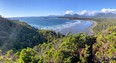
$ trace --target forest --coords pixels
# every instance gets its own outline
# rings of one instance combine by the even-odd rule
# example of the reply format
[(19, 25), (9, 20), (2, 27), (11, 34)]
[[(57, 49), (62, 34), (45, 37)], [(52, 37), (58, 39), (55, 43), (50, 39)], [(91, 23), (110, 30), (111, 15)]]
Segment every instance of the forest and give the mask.
[[(68, 35), (63, 35), (50, 30), (40, 30), (33, 27), (23, 22), (15, 21), (13, 21), (0, 17), (0, 41), (0, 63), (115, 63), (116, 61), (116, 28), (115, 23), (113, 19), (92, 19), (98, 23), (98, 25), (93, 29), (95, 33), (97, 33), (98, 34), (88, 36), (88, 35), (83, 33), (71, 35), (67, 34)], [(102, 22), (103, 20), (103, 24)], [(107, 25), (109, 26), (106, 26)], [(9, 39), (11, 40), (8, 40)]]
[(97, 22), (97, 24), (93, 29), (95, 33), (98, 33), (102, 31), (107, 29), (107, 28), (112, 26), (116, 26), (116, 18), (93, 18), (92, 20), (96, 22)]

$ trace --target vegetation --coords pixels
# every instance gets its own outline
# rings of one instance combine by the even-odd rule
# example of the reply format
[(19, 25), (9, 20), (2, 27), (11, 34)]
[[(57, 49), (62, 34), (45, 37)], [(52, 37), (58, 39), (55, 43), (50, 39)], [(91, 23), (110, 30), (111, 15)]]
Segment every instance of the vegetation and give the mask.
[[(62, 16), (64, 17), (60, 17), (58, 18), (63, 18), (73, 20), (91, 20), (97, 22), (97, 24), (93, 29), (93, 30), (96, 34), (102, 31), (107, 29), (107, 28), (112, 26), (116, 26), (116, 18), (114, 18), (116, 15), (112, 15), (112, 13), (110, 16), (110, 12), (108, 15), (103, 13), (104, 14), (99, 14), (94, 17), (87, 17), (89, 18), (85, 17), (68, 17)], [(108, 17), (109, 15), (109, 19)], [(111, 19), (111, 17), (112, 17), (112, 18)]]
[(116, 18), (95, 18), (91, 20), (95, 20), (93, 21), (97, 22), (97, 24), (93, 29), (95, 33), (98, 33), (107, 29), (107, 28), (112, 26), (116, 26)]
[(93, 51), (95, 55), (95, 62), (99, 62), (97, 61), (101, 62), (106, 63), (115, 63), (116, 61), (116, 26), (111, 26), (113, 27), (108, 28), (106, 31), (101, 34), (98, 35), (96, 39), (96, 43), (93, 44)]
[[(54, 31), (40, 30), (38, 30), (28, 25), (21, 22), (13, 21), (7, 21), (9, 22), (17, 24), (18, 26), (20, 25), (22, 27), (20, 31), (22, 31), (18, 35), (19, 38), (15, 40), (17, 41), (9, 44), (14, 46), (6, 50), (7, 52), (0, 50), (0, 63), (115, 63), (116, 61), (116, 26), (109, 27), (106, 31), (105, 29), (105, 31), (93, 36), (86, 36), (88, 35), (81, 33), (82, 34), (68, 35), (65, 36), (59, 33), (55, 33)], [(3, 45), (2, 43), (1, 41), (1, 45)], [(2, 22), (1, 19), (0, 22)], [(10, 27), (12, 27), (11, 25)], [(1, 30), (3, 30), (2, 28)], [(16, 30), (18, 30), (17, 28)], [(8, 50), (10, 51), (7, 51)]]
[[(29, 47), (33, 47), (38, 44), (42, 44), (44, 42), (48, 42), (53, 40), (54, 39), (56, 39), (63, 36), (64, 35), (59, 34), (61, 33), (56, 33), (53, 31), (43, 30), (39, 30), (33, 27), (32, 27), (29, 25), (23, 22), (16, 21), (12, 21), (1, 17), (0, 20), (0, 49), (3, 49), (1, 50), (6, 51), (12, 49), (16, 51), (21, 49), (24, 48)], [(51, 39), (51, 37), (52, 37), (54, 38)]]

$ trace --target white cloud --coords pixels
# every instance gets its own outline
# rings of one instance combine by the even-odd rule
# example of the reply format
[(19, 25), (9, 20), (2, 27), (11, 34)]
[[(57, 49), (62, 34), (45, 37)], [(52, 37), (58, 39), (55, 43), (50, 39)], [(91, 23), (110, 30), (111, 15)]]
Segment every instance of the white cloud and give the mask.
[(88, 12), (85, 10), (81, 11), (76, 14), (78, 14), (82, 15)]
[(116, 15), (116, 9), (108, 9), (104, 8), (98, 11), (91, 11), (83, 10), (78, 12), (70, 11), (66, 11), (65, 14), (73, 14), (86, 15), (94, 15), (100, 13), (115, 13)]
[(77, 12), (77, 14), (82, 15), (93, 15), (99, 12), (95, 11), (92, 11), (82, 10), (84, 11)]
[(66, 11), (65, 14), (73, 14), (75, 12), (71, 11)]
[(107, 9), (103, 8), (101, 11), (103, 13), (116, 13), (116, 9)]

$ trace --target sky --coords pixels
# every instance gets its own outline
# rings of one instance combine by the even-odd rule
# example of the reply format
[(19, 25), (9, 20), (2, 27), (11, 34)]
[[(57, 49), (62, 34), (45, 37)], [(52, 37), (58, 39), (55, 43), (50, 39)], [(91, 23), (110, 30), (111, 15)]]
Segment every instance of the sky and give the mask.
[(16, 17), (31, 16), (40, 16), (55, 15), (62, 15), (66, 13), (76, 12), (87, 11), (98, 11), (102, 9), (102, 10), (105, 9), (116, 9), (116, 0), (0, 0), (0, 15), (4, 16), (5, 17)]

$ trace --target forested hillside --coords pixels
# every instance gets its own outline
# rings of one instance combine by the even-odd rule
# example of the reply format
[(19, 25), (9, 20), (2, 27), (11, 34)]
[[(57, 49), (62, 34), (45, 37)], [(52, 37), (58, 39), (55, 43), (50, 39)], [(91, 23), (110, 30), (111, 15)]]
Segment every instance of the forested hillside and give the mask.
[(93, 29), (95, 33), (98, 33), (105, 30), (109, 27), (114, 26), (116, 26), (116, 18), (93, 18), (92, 20), (96, 22), (97, 22), (97, 24)]
[[(1, 45), (0, 45), (1, 47), (0, 48), (4, 50), (8, 50), (10, 51), (4, 52), (0, 51), (0, 63), (115, 63), (116, 61), (116, 26), (114, 26), (110, 27), (103, 32), (100, 33), (96, 35), (91, 36), (87, 36), (87, 35), (82, 33), (80, 34), (68, 35), (64, 36), (59, 33), (55, 33), (54, 31), (40, 30), (34, 28), (30, 26), (25, 23), (20, 22), (16, 21), (12, 21), (2, 18), (0, 18), (0, 32), (3, 31), (7, 33), (6, 35), (1, 35), (0, 34), (1, 38), (0, 39), (3, 41), (0, 41)], [(13, 41), (6, 41), (6, 38), (4, 41), (3, 37), (7, 37), (7, 35), (10, 40), (9, 35), (13, 40), (14, 38), (17, 40)], [(6, 48), (8, 49), (4, 49), (3, 46), (3, 44)], [(8, 45), (4, 45), (4, 42), (5, 43), (9, 44)], [(13, 32), (11, 31), (16, 30)], [(11, 34), (12, 32), (13, 34), (13, 35)], [(3, 32), (1, 33), (3, 34)], [(10, 47), (11, 46), (13, 47)]]
[(16, 51), (17, 50), (28, 47), (32, 47), (38, 44), (42, 44), (44, 42), (52, 41), (53, 38), (51, 40), (51, 37), (53, 37), (55, 38), (53, 39), (58, 38), (62, 36), (60, 33), (56, 33), (53, 31), (41, 30), (35, 29), (37, 28), (32, 27), (29, 25), (23, 22), (15, 21), (13, 21), (0, 17), (0, 49), (3, 49), (1, 50), (6, 51), (12, 49)]

